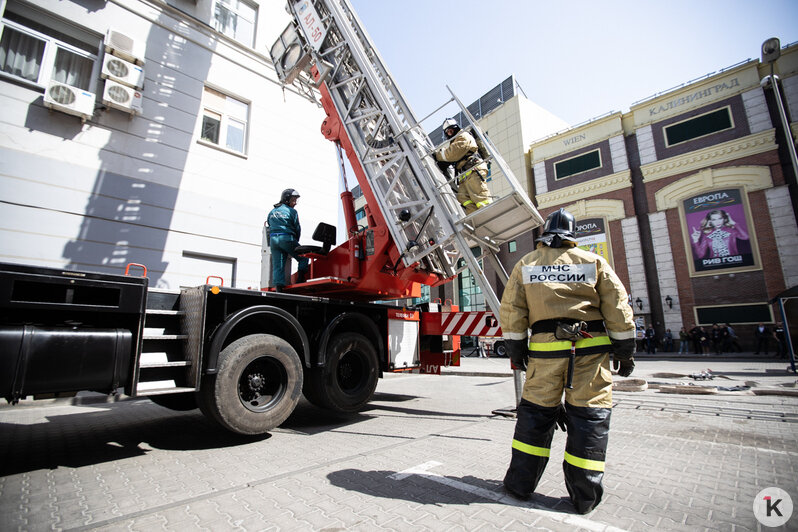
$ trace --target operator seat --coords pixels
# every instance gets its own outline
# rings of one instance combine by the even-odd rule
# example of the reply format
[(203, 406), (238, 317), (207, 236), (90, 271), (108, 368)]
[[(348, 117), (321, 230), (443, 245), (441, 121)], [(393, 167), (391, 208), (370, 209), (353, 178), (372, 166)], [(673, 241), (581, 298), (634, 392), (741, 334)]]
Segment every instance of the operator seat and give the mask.
[(323, 246), (309, 245), (301, 245), (296, 247), (295, 251), (298, 255), (313, 254), (325, 256), (329, 253), (331, 246), (335, 243), (336, 239), (337, 230), (335, 226), (323, 222), (318, 224), (312, 236), (312, 239), (321, 242)]

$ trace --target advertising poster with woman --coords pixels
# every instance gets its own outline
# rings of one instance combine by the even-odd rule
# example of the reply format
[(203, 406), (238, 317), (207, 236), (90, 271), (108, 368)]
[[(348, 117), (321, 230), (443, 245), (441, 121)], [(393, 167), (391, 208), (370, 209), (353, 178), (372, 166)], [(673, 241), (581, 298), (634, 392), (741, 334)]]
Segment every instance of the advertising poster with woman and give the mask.
[(612, 267), (613, 265), (606, 229), (606, 224), (604, 218), (591, 218), (589, 219), (581, 219), (576, 221), (576, 238), (578, 247), (585, 250), (598, 254), (607, 260)]
[(751, 268), (759, 266), (752, 242), (752, 237), (746, 212), (746, 207), (741, 189), (724, 189), (711, 191), (683, 200), (683, 206), (686, 240), (691, 251), (693, 271), (695, 274)]

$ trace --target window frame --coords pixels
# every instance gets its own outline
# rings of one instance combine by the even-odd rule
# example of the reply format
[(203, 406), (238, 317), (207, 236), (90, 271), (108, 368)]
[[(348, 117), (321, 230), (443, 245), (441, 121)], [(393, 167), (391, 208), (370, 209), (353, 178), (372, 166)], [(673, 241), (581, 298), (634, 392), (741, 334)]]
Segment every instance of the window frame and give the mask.
[[(725, 105), (685, 119), (680, 121), (669, 124), (662, 127), (662, 134), (664, 143), (666, 148), (670, 148), (676, 146), (701, 139), (722, 132), (732, 130), (736, 127), (732, 110), (730, 105)], [(668, 129), (702, 117), (711, 114), (718, 112), (722, 110), (727, 111), (728, 119), (729, 117), (730, 127), (725, 128), (677, 142), (673, 143), (669, 143)]]
[(697, 305), (692, 308), (694, 318), (693, 322), (698, 326), (711, 326), (714, 322), (700, 322), (699, 311), (707, 309), (718, 309), (720, 308), (727, 309), (731, 307), (749, 307), (753, 310), (756, 307), (763, 311), (767, 311), (770, 315), (770, 320), (764, 320), (758, 319), (751, 321), (744, 322), (734, 321), (728, 322), (737, 325), (755, 325), (759, 323), (774, 323), (775, 321), (772, 306), (766, 301), (754, 301), (743, 303), (731, 303), (715, 305)]
[[(603, 168), (603, 162), (600, 148), (595, 148), (595, 149), (586, 151), (575, 156), (560, 160), (553, 163), (554, 180), (557, 181), (570, 178), (576, 176), (592, 171)], [(558, 165), (593, 153), (598, 153), (599, 165), (594, 167), (564, 176), (558, 176), (557, 167)]]
[[(199, 115), (198, 125), (197, 142), (203, 145), (217, 149), (244, 158), (248, 158), (248, 144), (252, 110), (251, 101), (230, 93), (210, 84), (206, 84), (203, 88), (203, 95), (201, 103), (201, 111)], [(225, 97), (225, 103), (229, 100), (233, 100), (246, 106), (246, 117), (243, 125), (242, 144), (242, 152), (227, 146), (228, 125), (231, 121), (241, 123), (241, 119), (230, 114), (227, 109), (220, 109), (214, 106), (212, 102), (206, 100), (206, 95), (209, 90)], [(217, 143), (202, 137), (205, 117), (207, 112), (220, 116), (219, 135), (219, 142)]]
[(239, 11), (239, 7), (226, 4), (223, 0), (213, 0), (211, 15), (211, 26), (214, 30), (243, 45), (251, 48), (255, 48), (255, 40), (257, 32), (257, 26), (259, 10), (259, 6), (256, 4), (247, 0), (230, 0), (239, 4), (244, 4), (250, 7), (254, 13), (254, 17), (251, 23), (252, 29), (249, 42), (245, 42), (234, 34), (232, 35), (224, 31), (222, 25), (217, 17), (217, 6), (221, 6), (221, 8), (230, 11), (236, 18), (240, 17), (248, 21)]
[[(0, 39), (7, 27), (13, 30), (45, 43), (39, 67), (39, 73), (35, 81), (0, 70), (0, 78), (8, 79), (45, 90), (53, 77), (53, 71), (59, 48), (88, 59), (92, 62), (92, 68), (87, 89), (80, 88), (96, 95), (101, 64), (100, 55), (101, 39), (98, 39), (97, 53), (93, 53), (36, 30), (14, 21), (6, 18), (4, 11), (0, 21)], [(51, 27), (55, 24), (64, 24), (49, 17), (40, 24), (61, 33), (63, 28)], [(91, 33), (85, 32), (86, 37), (90, 37)], [(91, 43), (83, 42), (90, 48)]]

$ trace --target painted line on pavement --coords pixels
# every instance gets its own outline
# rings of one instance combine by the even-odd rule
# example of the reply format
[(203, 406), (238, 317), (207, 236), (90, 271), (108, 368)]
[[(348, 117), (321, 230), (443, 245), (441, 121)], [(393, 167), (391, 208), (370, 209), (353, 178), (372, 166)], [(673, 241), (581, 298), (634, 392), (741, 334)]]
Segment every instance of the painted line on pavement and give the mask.
[(528, 512), (542, 516), (564, 524), (571, 525), (583, 529), (598, 532), (624, 532), (624, 530), (573, 514), (567, 514), (550, 510), (544, 507), (530, 503), (520, 501), (506, 494), (482, 488), (443, 476), (429, 470), (443, 464), (436, 461), (429, 461), (390, 475), (388, 478), (401, 481), (411, 476), (417, 476), (429, 480), (497, 502), (518, 507)]

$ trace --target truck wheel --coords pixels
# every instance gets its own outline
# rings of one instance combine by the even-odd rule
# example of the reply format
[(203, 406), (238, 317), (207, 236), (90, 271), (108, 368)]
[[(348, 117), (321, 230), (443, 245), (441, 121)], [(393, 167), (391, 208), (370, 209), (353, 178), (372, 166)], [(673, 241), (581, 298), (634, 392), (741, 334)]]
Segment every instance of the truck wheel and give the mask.
[(265, 433), (283, 423), (294, 410), (302, 391), (302, 366), (296, 351), (285, 341), (272, 335), (256, 334), (238, 339), (226, 347), (219, 355), (217, 375), (204, 375), (198, 397), (199, 405), (204, 414), (228, 430), (241, 434), (252, 435)]
[(498, 341), (493, 345), (495, 355), (498, 357), (507, 357), (506, 344), (502, 341)]
[(153, 395), (147, 397), (154, 403), (165, 408), (176, 411), (189, 411), (197, 408), (198, 406), (195, 396), (191, 393), (181, 393), (179, 394)]
[(357, 333), (343, 333), (333, 337), (328, 344), (326, 366), (319, 368), (313, 368), (306, 381), (309, 388), (306, 393), (306, 398), (315, 405), (339, 412), (354, 412), (360, 410), (372, 397), (377, 385), (378, 377), (378, 361), (375, 348), (367, 338)]

